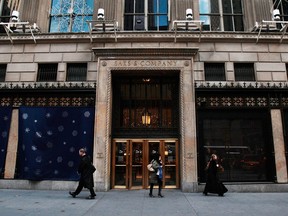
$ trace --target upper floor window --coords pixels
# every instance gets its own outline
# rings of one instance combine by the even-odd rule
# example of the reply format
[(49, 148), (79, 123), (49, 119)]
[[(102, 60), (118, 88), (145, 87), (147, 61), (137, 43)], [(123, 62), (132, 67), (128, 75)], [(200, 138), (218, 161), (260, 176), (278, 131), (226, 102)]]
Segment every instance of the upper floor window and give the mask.
[(71, 63), (67, 64), (67, 76), (66, 80), (69, 81), (86, 81), (87, 77), (87, 63)]
[(38, 67), (37, 81), (56, 81), (57, 79), (57, 75), (58, 65), (57, 63), (55, 64), (39, 64)]
[(166, 30), (168, 29), (168, 0), (125, 0), (124, 23), (124, 30)]
[(7, 67), (7, 65), (5, 64), (0, 64), (0, 82), (5, 82), (6, 73)]
[(288, 0), (273, 0), (274, 5), (274, 9), (279, 9), (280, 13), (280, 16), (281, 20), (286, 21), (288, 21)]
[(52, 6), (50, 14), (50, 32), (88, 32), (88, 27), (87, 20), (92, 20), (94, 0), (52, 0)]
[(204, 30), (213, 31), (243, 31), (244, 29), (243, 23), (242, 0), (200, 0), (199, 3), (200, 19), (205, 21), (203, 28)]
[(255, 81), (254, 64), (252, 63), (234, 63), (235, 81)]
[(205, 76), (205, 81), (224, 81), (226, 80), (225, 71), (225, 64), (223, 63), (206, 63), (204, 64)]

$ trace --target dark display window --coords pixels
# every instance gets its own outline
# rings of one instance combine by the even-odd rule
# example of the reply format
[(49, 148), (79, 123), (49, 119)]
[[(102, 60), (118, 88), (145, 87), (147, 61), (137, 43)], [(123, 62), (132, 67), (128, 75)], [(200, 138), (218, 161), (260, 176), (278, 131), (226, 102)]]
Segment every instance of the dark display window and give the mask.
[(198, 170), (199, 177), (200, 182), (205, 182), (206, 175), (204, 170), (210, 155), (214, 153), (218, 155), (222, 164), (225, 169), (224, 173), (220, 174), (221, 180), (228, 182), (256, 182), (275, 181), (275, 165), (272, 135), (270, 116), (268, 111), (262, 110), (236, 110), (232, 111), (222, 110), (202, 110), (197, 113), (198, 119), (198, 151), (199, 155)]

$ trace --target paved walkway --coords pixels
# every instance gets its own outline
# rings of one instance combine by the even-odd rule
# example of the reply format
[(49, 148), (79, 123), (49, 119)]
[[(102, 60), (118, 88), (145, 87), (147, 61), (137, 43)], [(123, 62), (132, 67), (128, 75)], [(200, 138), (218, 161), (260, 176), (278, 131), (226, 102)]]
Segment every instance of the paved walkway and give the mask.
[(88, 196), (88, 191), (84, 191), (76, 198), (72, 198), (67, 191), (51, 191), (29, 190), (12, 190), (0, 189), (0, 215), (3, 216), (52, 216), (96, 216), (163, 216), (227, 216), (245, 216), (288, 216), (288, 193), (227, 193), (224, 197), (220, 197), (213, 195), (203, 196), (202, 193), (184, 193), (179, 190), (163, 189), (164, 198), (150, 198), (148, 195), (148, 190), (134, 190), (130, 191), (112, 190), (108, 192), (97, 192), (97, 196), (95, 200), (86, 200), (85, 197)]

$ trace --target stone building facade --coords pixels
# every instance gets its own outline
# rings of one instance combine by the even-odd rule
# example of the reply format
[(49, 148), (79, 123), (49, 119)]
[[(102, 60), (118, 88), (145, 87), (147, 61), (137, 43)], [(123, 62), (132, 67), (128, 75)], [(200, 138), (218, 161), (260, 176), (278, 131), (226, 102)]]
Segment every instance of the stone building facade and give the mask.
[[(97, 191), (106, 191), (114, 188), (139, 189), (148, 188), (148, 173), (146, 166), (155, 152), (160, 153), (164, 159), (164, 188), (178, 188), (189, 193), (202, 191), (205, 180), (204, 168), (209, 154), (213, 152), (219, 154), (225, 170), (220, 177), (231, 191), (287, 191), (287, 154), (288, 96), (287, 87), (288, 49), (286, 31), (286, 19), (288, 3), (284, 1), (260, 0), (218, 1), (216, 5), (211, 1), (178, 0), (150, 1), (143, 0), (143, 4), (137, 5), (134, 1), (116, 0), (74, 1), (31, 0), (7, 1), (1, 0), (1, 11), (3, 27), (0, 37), (0, 65), (3, 78), (0, 84), (1, 106), (12, 108), (6, 148), (2, 150), (5, 154), (0, 183), (0, 188), (23, 188), (66, 189), (75, 187), (75, 178), (63, 177), (58, 179), (54, 176), (36, 179), (26, 177), (27, 166), (21, 172), (21, 156), (26, 162), (30, 154), (24, 155), (21, 131), (23, 115), (21, 107), (75, 107), (93, 107), (95, 111), (91, 151), (97, 170), (94, 176)], [(11, 22), (13, 10), (19, 11), (21, 22), (28, 21), (25, 32), (5, 31), (4, 23)], [(55, 9), (64, 8), (68, 1), (72, 5), (83, 3), (93, 11), (90, 15), (78, 12), (75, 5), (74, 13), (62, 12), (52, 14)], [(279, 9), (283, 23), (277, 29), (277, 23), (269, 23), (269, 29), (263, 21), (272, 21), (273, 9)], [(81, 29), (81, 21), (73, 18), (84, 16), (97, 22), (83, 22), (87, 25)], [(105, 21), (97, 21), (97, 10), (102, 7), (105, 12)], [(193, 12), (193, 20), (186, 21), (186, 11), (190, 7)], [(37, 24), (40, 30), (30, 34), (29, 25)], [(73, 143), (73, 157), (77, 148), (83, 144)], [(61, 16), (71, 21), (59, 21)], [(203, 26), (199, 26), (198, 21), (203, 21)], [(49, 77), (49, 71), (53, 74), (53, 78)], [(103, 24), (107, 21), (106, 31)], [(47, 145), (49, 152), (52, 145)], [(91, 24), (91, 32), (87, 26)], [(63, 162), (58, 157), (57, 162)], [(36, 165), (41, 161), (36, 159)], [(203, 9), (203, 5), (210, 6)]]

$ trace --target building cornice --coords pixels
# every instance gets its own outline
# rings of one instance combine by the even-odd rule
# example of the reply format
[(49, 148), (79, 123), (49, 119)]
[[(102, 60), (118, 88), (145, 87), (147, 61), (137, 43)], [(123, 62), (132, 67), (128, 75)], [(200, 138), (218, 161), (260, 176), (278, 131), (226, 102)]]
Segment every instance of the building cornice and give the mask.
[(55, 91), (53, 90), (60, 91), (84, 91), (96, 91), (96, 82), (0, 82), (0, 90), (1, 92), (10, 91), (17, 91), (26, 92), (31, 91), (35, 92), (42, 91)]
[[(188, 43), (189, 42), (235, 42), (252, 42), (256, 43), (258, 38), (259, 43), (267, 42), (272, 43), (279, 43), (283, 34), (279, 32), (263, 32), (259, 37), (257, 32), (201, 32), (201, 38), (199, 32), (183, 31), (176, 34), (172, 31), (160, 32), (133, 32), (119, 31), (116, 35), (112, 32), (98, 32), (90, 34), (88, 33), (46, 33), (42, 33), (34, 35), (36, 43), (60, 43), (67, 42), (65, 43), (78, 42), (92, 42), (92, 44), (97, 43), (113, 42), (117, 43), (124, 42), (171, 42), (175, 43), (179, 42), (183, 43), (184, 42)], [(17, 44), (22, 43), (34, 43), (33, 37), (29, 34), (12, 34), (11, 36), (13, 43)], [(0, 34), (0, 42), (1, 44), (5, 43), (10, 44), (10, 38), (4, 34)], [(288, 43), (288, 35), (284, 35), (282, 43)], [(115, 37), (118, 39), (115, 42)]]

